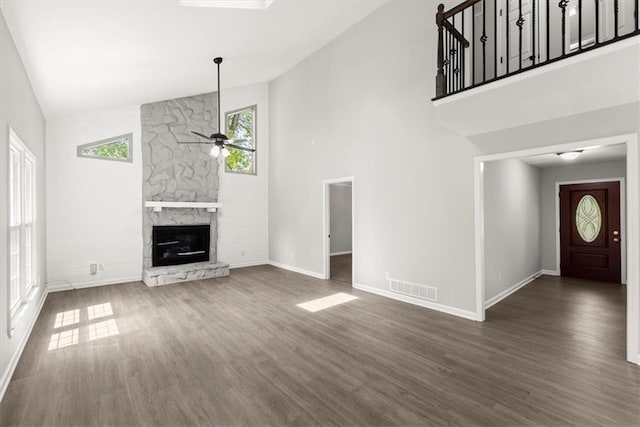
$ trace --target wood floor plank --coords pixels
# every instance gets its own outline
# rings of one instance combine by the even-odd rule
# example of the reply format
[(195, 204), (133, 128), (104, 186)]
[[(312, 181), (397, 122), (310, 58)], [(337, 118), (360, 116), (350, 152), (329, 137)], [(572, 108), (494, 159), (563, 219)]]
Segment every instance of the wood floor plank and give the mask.
[[(295, 426), (390, 425), (640, 425), (640, 368), (625, 361), (625, 287), (600, 283), (543, 276), (487, 311), (485, 323), (477, 323), (350, 289), (350, 255), (332, 257), (332, 280), (324, 281), (267, 266), (236, 269), (230, 277), (150, 288), (134, 283), (50, 294), (0, 406), (0, 425), (95, 425), (108, 426), (143, 425)], [(341, 291), (359, 298), (312, 314), (296, 305)], [(60, 326), (60, 313), (79, 311), (77, 320)]]

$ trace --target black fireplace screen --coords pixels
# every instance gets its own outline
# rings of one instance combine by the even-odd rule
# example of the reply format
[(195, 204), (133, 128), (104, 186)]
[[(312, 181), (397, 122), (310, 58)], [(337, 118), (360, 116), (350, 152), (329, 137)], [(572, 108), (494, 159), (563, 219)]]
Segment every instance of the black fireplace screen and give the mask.
[(153, 245), (152, 250), (153, 262), (153, 266), (163, 266), (184, 264), (198, 262), (209, 261), (210, 229), (210, 225), (191, 225), (187, 226), (153, 226)]

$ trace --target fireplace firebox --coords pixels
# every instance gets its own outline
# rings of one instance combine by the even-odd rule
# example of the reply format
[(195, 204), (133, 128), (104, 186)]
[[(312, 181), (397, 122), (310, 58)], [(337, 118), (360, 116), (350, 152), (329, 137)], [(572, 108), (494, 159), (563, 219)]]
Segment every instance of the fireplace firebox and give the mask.
[(210, 233), (210, 225), (189, 225), (185, 226), (154, 226), (152, 236), (152, 263), (154, 267), (184, 264), (199, 262), (209, 261)]

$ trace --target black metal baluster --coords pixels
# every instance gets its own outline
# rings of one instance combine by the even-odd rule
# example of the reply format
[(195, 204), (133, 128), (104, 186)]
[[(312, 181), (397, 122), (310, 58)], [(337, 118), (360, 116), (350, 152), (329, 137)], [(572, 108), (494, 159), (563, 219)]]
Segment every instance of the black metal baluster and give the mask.
[(578, 0), (578, 37), (579, 35), (578, 44), (578, 49), (581, 50), (582, 48), (582, 0)]
[(531, 41), (532, 47), (532, 64), (535, 65), (536, 61), (536, 6), (537, 0), (532, 0), (532, 24), (531, 31), (532, 43)]
[(486, 80), (486, 43), (488, 39), (486, 35), (486, 1), (484, 0), (482, 1), (483, 9), (482, 7), (483, 27), (483, 34), (481, 38), (482, 46), (482, 54), (483, 60), (482, 58), (483, 68), (483, 82), (487, 81)]
[(546, 16), (546, 60), (549, 61), (550, 59), (550, 0), (546, 0), (546, 12), (545, 10)]
[(599, 23), (599, 6), (600, 0), (595, 0), (595, 42), (596, 46), (600, 42), (599, 33), (600, 28)]
[(568, 4), (568, 0), (561, 0), (559, 4), (559, 6), (562, 10), (562, 56), (564, 56), (566, 52), (566, 8)]
[(635, 29), (638, 30), (639, 28), (639, 21), (638, 12), (639, 12), (638, 8), (638, 4), (640, 0), (636, 0), (634, 3), (634, 9), (635, 25)]
[(449, 62), (450, 64), (449, 57), (449, 46), (450, 34), (448, 29), (446, 30), (445, 41), (445, 60), (444, 62), (446, 71), (447, 93), (448, 94), (452, 93), (451, 92), (450, 71)]
[[(461, 69), (462, 67), (461, 76), (461, 88), (464, 89), (465, 87), (466, 80), (465, 67), (465, 55), (466, 51), (464, 49), (464, 45), (461, 50)], [(463, 10), (462, 13), (461, 20), (462, 34), (466, 39), (465, 30), (465, 14), (466, 10)]]
[(475, 8), (476, 4), (475, 3), (472, 7), (471, 13), (472, 25), (472, 35), (471, 39), (472, 41), (471, 45), (472, 53), (472, 77), (471, 86), (475, 85), (475, 54), (476, 42), (475, 35), (476, 37), (475, 26)]
[(498, 77), (497, 66), (497, 58), (498, 54), (497, 49), (497, 29), (498, 13), (497, 0), (494, 0), (494, 79)]
[(618, 38), (619, 34), (619, 27), (618, 29), (619, 21), (619, 0), (614, 0), (614, 34), (615, 38)]
[[(453, 89), (455, 93), (458, 89), (458, 58), (457, 53), (458, 45), (458, 41), (456, 37), (454, 37), (452, 47), (451, 56), (453, 64), (453, 80), (454, 78), (453, 84), (454, 88)], [(456, 29), (455, 22), (456, 18), (454, 14), (452, 17), (452, 23), (454, 30)]]
[(456, 88), (459, 92), (460, 88), (460, 65), (461, 67), (460, 60), (460, 50), (462, 47), (462, 43), (461, 45), (460, 40), (456, 40), (456, 72), (455, 70), (456, 76)]
[(453, 67), (451, 62), (451, 58), (450, 51), (452, 47), (452, 39), (453, 41), (452, 35), (450, 31), (448, 31), (448, 48), (447, 55), (448, 67), (449, 73), (448, 71), (449, 81), (449, 92), (452, 93), (453, 89)]
[(510, 31), (509, 10), (509, 6), (510, 0), (505, 0), (506, 9), (505, 13), (506, 17), (505, 21), (506, 23), (505, 27), (506, 29), (506, 55), (505, 59), (506, 63), (506, 74), (509, 74), (510, 60)]
[(522, 67), (522, 55), (523, 41), (522, 28), (524, 23), (524, 19), (522, 13), (522, 0), (519, 0), (519, 17), (516, 23), (519, 29), (519, 68), (521, 71)]

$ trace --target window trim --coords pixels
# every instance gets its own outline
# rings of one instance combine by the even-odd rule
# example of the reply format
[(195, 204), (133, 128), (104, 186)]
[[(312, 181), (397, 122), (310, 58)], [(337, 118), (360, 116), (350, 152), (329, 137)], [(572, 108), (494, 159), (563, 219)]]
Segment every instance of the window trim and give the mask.
[[(37, 221), (37, 159), (28, 147), (13, 129), (9, 127), (9, 136), (8, 153), (13, 152), (19, 154), (19, 163), (20, 167), (19, 174), (20, 179), (19, 188), (19, 219), (13, 223), (13, 200), (11, 191), (7, 196), (7, 204), (10, 214), (7, 229), (9, 236), (7, 244), (7, 279), (8, 333), (10, 337), (27, 304), (40, 286), (38, 282), (37, 251)], [(18, 231), (19, 240), (18, 245), (18, 298), (12, 305), (11, 266), (11, 242), (10, 236), (14, 229)], [(31, 258), (30, 275), (27, 275), (26, 266), (26, 252), (27, 244), (26, 237), (28, 228), (30, 228), (31, 242)], [(27, 168), (27, 162), (31, 163), (31, 175), (30, 180), (26, 180)], [(7, 170), (10, 184), (13, 178), (10, 173), (10, 166)], [(30, 276), (32, 283), (26, 283), (26, 278)], [(29, 193), (26, 186), (28, 182), (31, 188)], [(31, 196), (27, 202), (27, 194)]]
[[(133, 163), (133, 133), (128, 133), (122, 135), (106, 138), (101, 140), (88, 143), (77, 146), (77, 157), (82, 158), (94, 159), (101, 160), (107, 160), (120, 162), (124, 162)], [(128, 145), (128, 155), (126, 159), (114, 158), (112, 157), (102, 156), (86, 155), (81, 153), (85, 149), (103, 145), (108, 145), (108, 144), (127, 138), (129, 142)]]
[(256, 150), (252, 153), (253, 155), (253, 167), (251, 172), (246, 172), (230, 170), (226, 160), (226, 158), (224, 162), (225, 168), (225, 172), (228, 173), (239, 174), (237, 175), (257, 176), (258, 172), (257, 168), (258, 156), (257, 140), (258, 126), (258, 118), (257, 120), (258, 108), (256, 103), (252, 105), (232, 110), (225, 112), (225, 134), (229, 135), (228, 134), (228, 118), (230, 115), (238, 113), (247, 110), (253, 110), (253, 149)]

